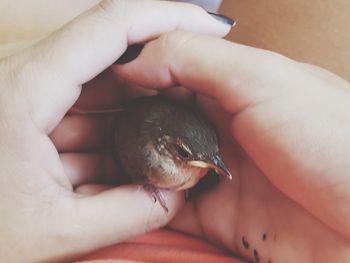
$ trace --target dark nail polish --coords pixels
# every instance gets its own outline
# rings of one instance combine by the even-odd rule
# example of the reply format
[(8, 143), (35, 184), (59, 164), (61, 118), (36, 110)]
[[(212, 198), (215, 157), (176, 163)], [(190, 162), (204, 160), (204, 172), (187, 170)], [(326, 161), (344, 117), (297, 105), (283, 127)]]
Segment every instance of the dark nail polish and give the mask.
[(225, 24), (229, 25), (233, 27), (236, 25), (236, 21), (226, 16), (217, 14), (210, 12), (208, 12), (212, 17), (221, 22)]
[(137, 58), (138, 56), (141, 52), (145, 45), (143, 44), (133, 44), (135, 45), (130, 45), (118, 60), (115, 62), (113, 63), (119, 65), (128, 63)]

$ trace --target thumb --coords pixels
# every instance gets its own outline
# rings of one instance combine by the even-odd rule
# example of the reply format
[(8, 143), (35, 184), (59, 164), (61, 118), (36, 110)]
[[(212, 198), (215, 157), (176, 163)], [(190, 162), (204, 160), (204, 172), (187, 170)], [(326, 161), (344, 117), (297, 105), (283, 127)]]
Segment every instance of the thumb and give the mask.
[[(174, 192), (163, 190), (159, 191), (165, 201), (169, 211), (167, 213), (161, 206), (158, 201), (154, 202), (150, 192), (146, 191), (142, 186), (128, 185), (100, 192), (95, 195), (76, 198), (71, 202), (66, 203), (64, 214), (65, 218), (62, 223), (63, 229), (59, 230), (62, 233), (66, 233), (67, 229), (72, 230), (66, 238), (63, 248), (60, 248), (63, 255), (78, 256), (96, 249), (123, 241), (135, 236), (163, 226), (171, 220), (182, 206), (184, 202), (184, 195), (180, 192)], [(99, 192), (93, 190), (85, 192)], [(91, 188), (99, 188), (97, 185)]]

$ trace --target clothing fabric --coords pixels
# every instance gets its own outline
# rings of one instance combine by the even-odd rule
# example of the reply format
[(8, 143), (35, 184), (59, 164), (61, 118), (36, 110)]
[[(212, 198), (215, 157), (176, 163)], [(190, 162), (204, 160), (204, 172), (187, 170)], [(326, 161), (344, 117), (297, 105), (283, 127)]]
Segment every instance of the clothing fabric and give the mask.
[(235, 258), (233, 254), (221, 248), (216, 247), (203, 240), (177, 232), (162, 229), (152, 232), (123, 243), (101, 249), (75, 262), (76, 263), (155, 263), (177, 263), (181, 262), (192, 263), (243, 263), (243, 261)]

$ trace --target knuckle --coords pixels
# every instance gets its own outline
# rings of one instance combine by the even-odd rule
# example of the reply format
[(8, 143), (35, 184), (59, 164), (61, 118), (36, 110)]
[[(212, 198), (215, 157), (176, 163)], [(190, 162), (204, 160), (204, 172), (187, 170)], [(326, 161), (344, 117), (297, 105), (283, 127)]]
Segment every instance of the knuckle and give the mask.
[(120, 15), (124, 13), (126, 9), (127, 1), (125, 0), (103, 0), (98, 4), (98, 8), (104, 13), (106, 13), (109, 15), (114, 15), (112, 16), (119, 15)]
[(129, 20), (128, 22), (128, 17), (133, 17), (129, 14), (130, 12), (130, 3), (129, 3), (125, 0), (103, 0), (97, 5), (99, 21), (97, 22), (101, 23), (101, 22), (109, 25), (114, 24), (118, 24), (118, 25), (126, 28), (130, 22)]
[(98, 7), (103, 11), (109, 12), (114, 6), (119, 4), (122, 1), (116, 0), (105, 0), (101, 1), (98, 5)]
[(190, 46), (190, 43), (195, 39), (197, 35), (194, 33), (186, 32), (178, 30), (179, 31), (175, 31), (162, 35), (159, 40), (159, 48), (164, 52), (166, 52), (170, 50), (173, 52), (182, 49), (186, 48), (186, 46)]

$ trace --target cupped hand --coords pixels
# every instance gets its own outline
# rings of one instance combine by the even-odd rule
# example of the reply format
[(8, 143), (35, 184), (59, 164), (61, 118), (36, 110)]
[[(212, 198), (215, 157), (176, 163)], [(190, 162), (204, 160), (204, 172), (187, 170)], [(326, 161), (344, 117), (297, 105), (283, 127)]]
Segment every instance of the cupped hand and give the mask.
[(221, 146), (225, 161), (237, 174), (231, 182), (224, 179), (211, 191), (187, 204), (171, 224), (173, 228), (206, 238), (211, 241), (220, 244), (252, 261), (259, 262), (346, 262), (350, 260), (350, 161), (350, 84), (333, 74), (315, 66), (297, 62), (271, 52), (240, 45), (223, 40), (180, 31), (165, 35), (157, 40), (150, 42), (136, 60), (126, 65), (115, 67), (116, 74), (126, 80), (152, 88), (162, 88), (180, 84), (197, 94), (197, 103), (216, 125), (221, 136)]
[[(109, 175), (114, 166), (104, 157), (103, 142), (97, 139), (99, 133), (104, 133), (103, 120), (84, 116), (64, 116), (80, 95), (82, 85), (92, 79), (116, 60), (125, 50), (128, 45), (157, 38), (159, 34), (179, 28), (220, 37), (225, 35), (230, 28), (212, 18), (203, 10), (192, 5), (154, 1), (118, 1), (106, 0), (71, 22), (36, 45), (0, 62), (1, 84), (0, 107), (1, 121), (0, 125), (1, 141), (0, 212), (1, 216), (0, 233), (0, 262), (50, 262), (73, 258), (94, 249), (124, 240), (130, 237), (161, 226), (170, 220), (183, 202), (181, 194), (164, 191), (170, 213), (165, 213), (160, 205), (154, 203), (147, 193), (137, 186), (126, 186), (115, 188), (91, 184), (102, 181), (96, 179), (104, 169)], [(96, 97), (91, 101), (91, 95), (80, 99), (81, 106), (103, 107), (106, 102)]]

